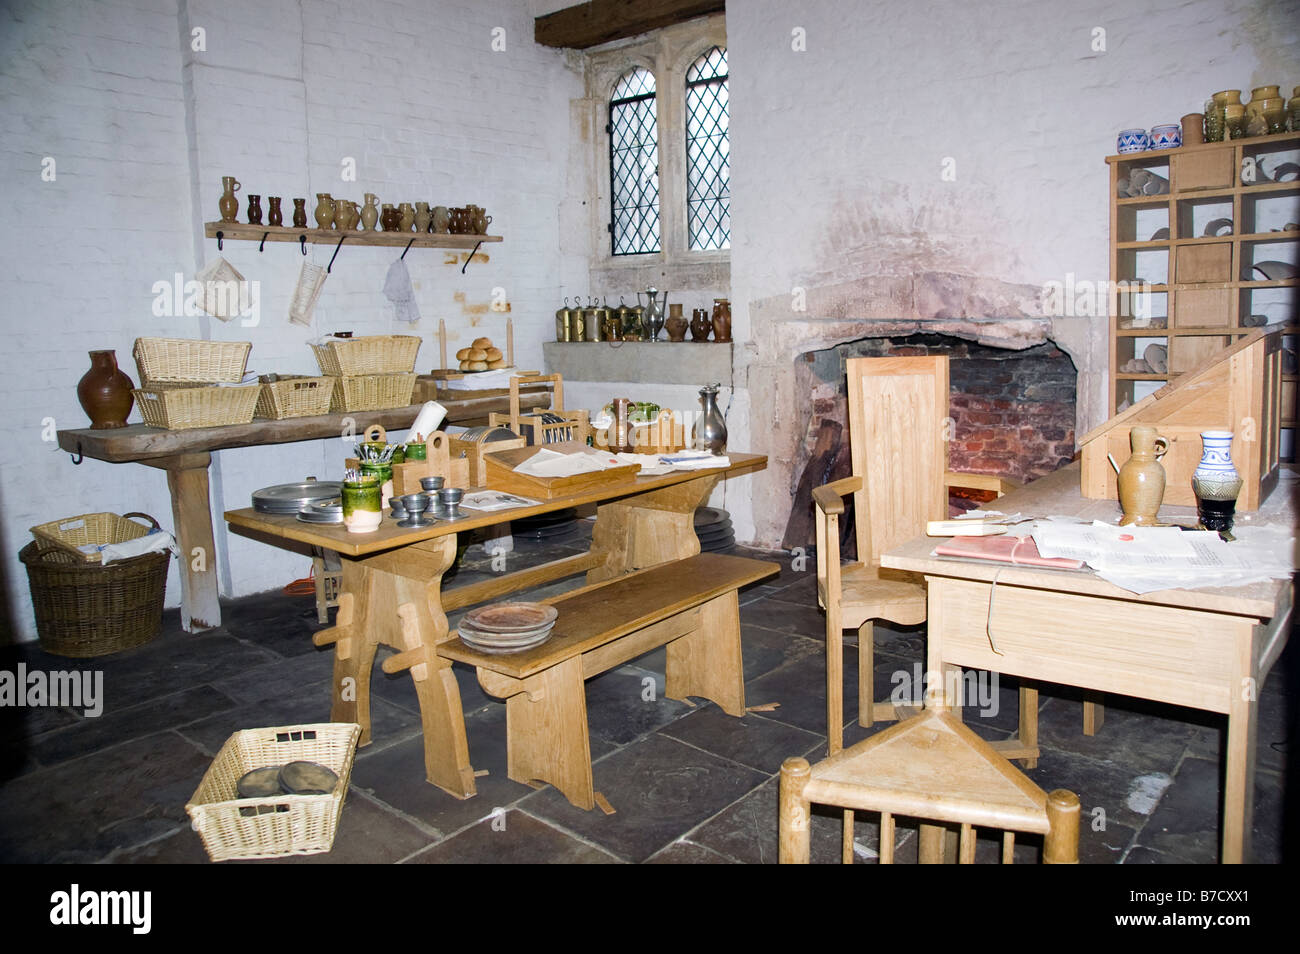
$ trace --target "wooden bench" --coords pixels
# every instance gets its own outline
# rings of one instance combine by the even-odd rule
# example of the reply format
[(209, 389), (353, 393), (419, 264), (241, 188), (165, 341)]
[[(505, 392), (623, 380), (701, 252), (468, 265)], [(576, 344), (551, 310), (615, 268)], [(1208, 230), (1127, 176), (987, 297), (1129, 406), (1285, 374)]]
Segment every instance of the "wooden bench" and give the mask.
[(680, 700), (692, 695), (712, 700), (730, 715), (741, 717), (745, 706), (737, 590), (780, 572), (777, 564), (707, 552), (595, 584), (544, 601), (555, 606), (559, 614), (551, 638), (536, 648), (498, 656), (468, 647), (454, 631), (436, 647), (439, 656), (476, 666), (480, 685), (490, 694), (507, 700), (508, 776), (518, 782), (549, 781), (579, 808), (590, 810), (595, 805), (585, 697), (584, 681), (663, 645), (667, 645), (666, 696)]

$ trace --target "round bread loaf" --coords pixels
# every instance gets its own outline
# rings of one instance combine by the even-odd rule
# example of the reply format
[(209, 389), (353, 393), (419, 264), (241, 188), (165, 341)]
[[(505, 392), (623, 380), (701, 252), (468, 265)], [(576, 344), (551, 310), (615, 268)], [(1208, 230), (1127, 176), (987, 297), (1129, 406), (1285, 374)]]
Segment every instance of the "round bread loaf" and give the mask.
[(492, 360), (487, 362), (487, 370), (494, 370), (500, 368), (505, 367), (506, 363), (504, 358), (498, 358), (500, 359)]
[(492, 343), (491, 339), (485, 337), (475, 338), (472, 344), (473, 348), (485, 350), (492, 347)]
[(489, 347), (485, 349), (486, 353), (486, 361), (493, 362), (503, 358), (503, 354), (501, 350), (495, 347)]
[(487, 360), (487, 353), (485, 350), (478, 348), (472, 348), (468, 356), (468, 360), (477, 362)]
[(456, 356), (457, 360), (462, 361), (469, 360), (472, 348), (468, 348), (463, 348), (457, 351)]
[(471, 370), (469, 366), (472, 363), (468, 360), (459, 360), (459, 371), (466, 371)]
[(479, 360), (477, 361), (472, 361), (468, 362), (469, 366), (468, 370), (473, 371), (481, 371), (488, 370), (488, 364), (484, 361)]

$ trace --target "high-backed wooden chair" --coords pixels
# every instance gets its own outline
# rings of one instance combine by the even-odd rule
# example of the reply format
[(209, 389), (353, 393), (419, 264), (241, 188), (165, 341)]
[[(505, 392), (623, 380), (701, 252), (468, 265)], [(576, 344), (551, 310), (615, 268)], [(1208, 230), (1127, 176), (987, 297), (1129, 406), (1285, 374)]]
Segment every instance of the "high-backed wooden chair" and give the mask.
[[(803, 758), (786, 759), (781, 769), (779, 797), (779, 862), (809, 864), (811, 804), (827, 804), (851, 810), (881, 812), (879, 862), (893, 863), (895, 814), (934, 822), (960, 825), (957, 860), (962, 864), (974, 862), (976, 827), (1003, 830), (1002, 863), (1012, 862), (1016, 831), (1042, 834), (1044, 863), (1077, 864), (1080, 804), (1076, 794), (1060, 788), (1048, 795), (951, 713), (932, 707), (812, 766)], [(922, 824), (918, 852), (921, 863), (942, 862), (946, 832), (941, 826)], [(843, 860), (852, 862), (851, 852)]]
[[(843, 724), (843, 629), (858, 630), (859, 678), (859, 722), (863, 727), (901, 716), (893, 704), (873, 701), (874, 619), (884, 619), (900, 625), (920, 625), (927, 617), (926, 591), (921, 577), (879, 567), (880, 554), (925, 533), (927, 521), (948, 519), (948, 487), (992, 490), (999, 496), (1018, 484), (1005, 478), (952, 473), (947, 470), (950, 431), (948, 357), (853, 358), (847, 361), (849, 423), (853, 476), (814, 489), (818, 599), (826, 614), (828, 742), (831, 755), (841, 750)], [(857, 562), (841, 566), (839, 517), (845, 512), (844, 496), (853, 494)], [(1036, 692), (1025, 690), (1021, 704), (1036, 706)]]

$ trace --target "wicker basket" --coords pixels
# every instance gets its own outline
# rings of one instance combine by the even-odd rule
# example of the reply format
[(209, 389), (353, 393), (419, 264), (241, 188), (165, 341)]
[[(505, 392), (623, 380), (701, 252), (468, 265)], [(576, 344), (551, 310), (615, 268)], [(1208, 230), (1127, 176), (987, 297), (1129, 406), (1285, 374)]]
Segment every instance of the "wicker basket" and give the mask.
[(261, 385), (251, 384), (246, 386), (206, 387), (199, 385), (153, 385), (132, 390), (145, 425), (175, 430), (251, 423), (261, 390)]
[[(160, 526), (151, 516), (138, 512), (119, 515), (109, 512), (99, 512), (80, 515), (46, 523), (30, 528), (40, 549), (58, 548), (72, 554), (81, 562), (98, 564), (102, 562), (100, 552), (84, 552), (81, 547), (91, 545), (98, 546), (129, 541), (146, 535)], [(153, 525), (147, 526), (129, 519), (129, 517), (143, 517)]]
[[(326, 723), (273, 728), (239, 730), (226, 741), (185, 808), (212, 861), (278, 857), (328, 852), (332, 847), (347, 790), (361, 728), (355, 723)], [(302, 760), (313, 761), (329, 767), (340, 779), (331, 795), (280, 795), (275, 797), (240, 799), (237, 795), (237, 781), (250, 770)]]
[(279, 375), (276, 380), (262, 380), (261, 391), (257, 399), (255, 417), (277, 420), (291, 418), (329, 414), (333, 391), (333, 380), (327, 376), (301, 376)]
[(418, 336), (380, 335), (346, 339), (335, 339), (322, 344), (311, 345), (323, 374), (337, 376), (376, 375), (410, 372), (414, 370), (420, 340)]
[(334, 412), (349, 412), (379, 410), (410, 406), (417, 376), (414, 372), (396, 374), (381, 374), (335, 377), (330, 410)]
[(35, 540), (20, 550), (19, 557), (26, 567), (39, 639), (43, 650), (52, 654), (80, 658), (96, 657), (132, 648), (153, 640), (160, 632), (170, 552), (148, 553), (102, 566), (81, 561), (80, 556), (61, 548), (42, 549)]
[(152, 387), (159, 384), (203, 384), (240, 382), (244, 375), (251, 342), (235, 342), (143, 337), (136, 340), (133, 351), (143, 387)]

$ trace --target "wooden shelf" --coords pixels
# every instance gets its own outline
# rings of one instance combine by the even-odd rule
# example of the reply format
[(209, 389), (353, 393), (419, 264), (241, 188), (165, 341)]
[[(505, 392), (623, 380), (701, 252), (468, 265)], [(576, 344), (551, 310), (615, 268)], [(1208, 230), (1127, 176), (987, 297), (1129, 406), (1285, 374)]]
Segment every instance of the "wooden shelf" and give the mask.
[(1166, 150), (1150, 150), (1122, 155), (1118, 154), (1107, 156), (1105, 162), (1112, 164), (1133, 161), (1142, 161), (1149, 158), (1168, 159), (1175, 155), (1200, 152), (1208, 152), (1218, 149), (1236, 147), (1247, 147), (1282, 146), (1289, 142), (1300, 143), (1300, 132), (1285, 132), (1271, 135), (1249, 137), (1221, 142), (1188, 145)]
[(495, 243), (503, 241), (503, 236), (434, 233), (392, 232), (365, 230), (302, 229), (291, 227), (219, 222), (205, 222), (205, 236), (215, 239), (220, 231), (224, 240), (283, 242), (299, 242), (301, 237), (314, 244), (337, 244), (343, 238), (349, 245), (403, 247), (409, 242), (415, 248), (473, 249), (478, 243)]

